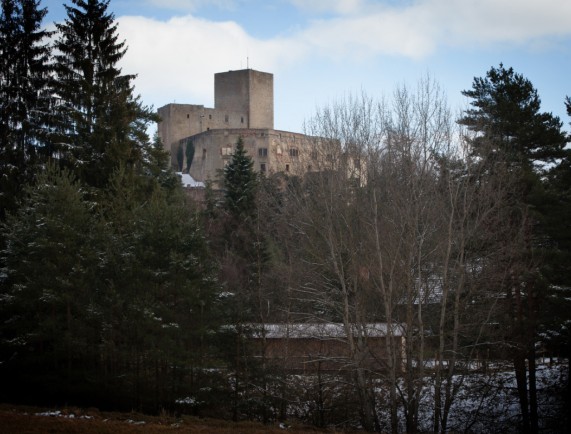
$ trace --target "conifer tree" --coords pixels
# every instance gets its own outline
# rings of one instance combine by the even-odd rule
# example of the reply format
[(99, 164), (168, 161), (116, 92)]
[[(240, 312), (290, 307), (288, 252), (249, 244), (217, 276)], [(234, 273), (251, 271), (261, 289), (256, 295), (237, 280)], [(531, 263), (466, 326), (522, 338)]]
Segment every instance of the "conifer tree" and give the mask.
[(485, 78), (474, 78), (471, 90), (462, 91), (463, 95), (471, 99), (471, 107), (458, 122), (478, 134), (472, 143), (474, 153), (482, 155), (487, 152), (496, 152), (503, 161), (516, 164), (526, 170), (532, 170), (535, 163), (550, 163), (563, 156), (563, 149), (566, 143), (566, 138), (561, 129), (562, 124), (559, 118), (551, 114), (540, 111), (541, 99), (530, 81), (510, 68), (506, 69), (501, 63), (498, 68), (491, 67)]
[(59, 36), (55, 46), (58, 53), (55, 57), (56, 63), (56, 92), (60, 99), (57, 123), (57, 135), (61, 154), (64, 160), (79, 171), (80, 179), (95, 187), (104, 186), (115, 169), (120, 166), (133, 167), (141, 163), (148, 144), (148, 138), (145, 131), (147, 124), (155, 118), (133, 93), (132, 81), (135, 75), (123, 75), (117, 64), (126, 52), (125, 42), (120, 42), (113, 14), (107, 11), (109, 0), (71, 0), (72, 5), (65, 5), (67, 16), (65, 22), (56, 25)]
[(238, 219), (251, 217), (255, 210), (255, 199), (257, 183), (257, 176), (253, 169), (253, 160), (245, 151), (242, 136), (237, 141), (235, 151), (230, 162), (224, 169), (224, 187), (225, 207), (232, 216)]
[(222, 216), (224, 229), (222, 235), (221, 250), (224, 278), (228, 283), (230, 291), (238, 295), (242, 305), (239, 313), (242, 319), (246, 317), (252, 320), (252, 310), (253, 304), (252, 291), (253, 283), (256, 279), (256, 260), (258, 256), (258, 249), (264, 243), (256, 243), (257, 237), (256, 231), (257, 225), (257, 208), (256, 199), (258, 182), (257, 175), (253, 170), (253, 160), (245, 151), (242, 136), (237, 141), (235, 150), (230, 162), (226, 166), (223, 173), (224, 199)]
[(197, 393), (194, 382), (200, 375), (188, 376), (191, 368), (207, 366), (212, 359), (212, 338), (219, 325), (215, 271), (194, 211), (185, 201), (180, 183), (163, 186), (160, 178), (152, 182), (131, 170), (119, 169), (111, 176), (108, 189), (96, 208), (71, 171), (48, 165), (46, 172), (39, 174), (37, 183), (26, 187), (26, 196), (14, 214), (10, 214), (0, 232), (7, 245), (0, 252), (0, 299), (0, 384), (0, 399), (21, 399), (33, 403), (49, 400), (62, 400), (123, 408), (153, 411), (173, 405), (175, 399)]
[(91, 235), (96, 226), (89, 211), (89, 204), (84, 201), (82, 189), (69, 171), (61, 172), (53, 166), (48, 166), (47, 170), (39, 175), (38, 184), (26, 187), (26, 198), (15, 214), (9, 216), (1, 234), (8, 241), (0, 259), (5, 266), (6, 280), (2, 293), (4, 301), (1, 312), (1, 349), (4, 363), (0, 372), (4, 389), (15, 394), (22, 393), (21, 397), (14, 396), (13, 400), (22, 398), (33, 389), (38, 396), (66, 389), (85, 367), (85, 362), (96, 357), (97, 329), (94, 325), (98, 311), (95, 301), (96, 292), (91, 290), (96, 284), (96, 254)]
[(32, 177), (34, 163), (38, 154), (45, 156), (50, 154), (47, 141), (50, 107), (50, 74), (51, 68), (49, 64), (51, 51), (46, 39), (52, 34), (42, 28), (42, 21), (47, 12), (47, 8), (39, 8), (39, 0), (2, 0), (0, 18), (0, 172), (4, 175), (1, 179), (0, 218), (4, 218), (5, 209), (13, 209), (15, 197), (19, 194), (20, 186)]
[(224, 229), (221, 234), (222, 238), (220, 255), (221, 281), (226, 291), (233, 294), (229, 317), (236, 330), (234, 345), (228, 355), (231, 368), (234, 372), (234, 391), (232, 399), (233, 419), (237, 420), (240, 416), (240, 401), (251, 393), (250, 386), (259, 381), (257, 390), (265, 390), (265, 374), (264, 370), (252, 371), (255, 363), (245, 337), (250, 331), (251, 323), (263, 323), (264, 319), (260, 307), (263, 297), (267, 258), (266, 239), (259, 226), (259, 211), (257, 200), (259, 181), (253, 169), (253, 161), (244, 148), (243, 138), (239, 137), (232, 158), (223, 171), (224, 200), (222, 218)]
[(514, 348), (511, 352), (515, 368), (524, 432), (538, 432), (537, 399), (535, 377), (535, 345), (541, 302), (545, 299), (547, 281), (545, 247), (549, 231), (545, 224), (549, 209), (546, 203), (545, 188), (549, 187), (540, 177), (548, 165), (557, 164), (566, 153), (565, 148), (567, 138), (562, 129), (562, 123), (558, 117), (540, 111), (541, 102), (537, 91), (529, 80), (501, 64), (496, 68), (492, 67), (483, 78), (474, 78), (472, 89), (463, 91), (463, 95), (472, 99), (471, 107), (458, 122), (476, 134), (471, 141), (472, 152), (489, 164), (489, 173), (497, 175), (498, 170), (502, 170), (515, 181), (516, 189), (512, 192), (511, 199), (506, 205), (509, 217), (505, 224), (513, 227), (514, 235), (523, 234), (521, 245), (506, 258), (507, 269), (512, 281), (504, 288), (509, 305), (505, 316), (511, 320), (505, 325)]

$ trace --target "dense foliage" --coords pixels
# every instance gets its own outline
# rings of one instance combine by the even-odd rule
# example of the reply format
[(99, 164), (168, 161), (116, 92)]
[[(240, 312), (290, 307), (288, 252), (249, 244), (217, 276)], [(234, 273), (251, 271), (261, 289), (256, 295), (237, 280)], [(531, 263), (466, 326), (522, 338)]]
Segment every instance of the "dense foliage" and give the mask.
[(6, 211), (14, 209), (17, 195), (21, 192), (21, 186), (32, 179), (35, 165), (40, 157), (46, 157), (51, 152), (48, 138), (52, 100), (50, 90), (51, 79), (50, 48), (47, 42), (50, 33), (42, 28), (42, 21), (48, 11), (44, 8), (40, 9), (38, 0), (3, 0), (1, 4), (0, 25), (0, 171), (1, 175), (0, 180), (0, 219), (4, 218)]
[[(117, 64), (125, 52), (124, 43), (118, 43), (113, 15), (106, 12), (108, 1), (72, 0), (73, 6), (66, 6), (69, 18), (57, 27), (57, 66), (51, 91), (57, 102), (51, 109), (49, 134), (30, 136), (35, 130), (24, 130), (26, 111), (8, 108), (2, 113), (9, 118), (3, 143), (3, 167), (14, 163), (8, 157), (19, 152), (19, 166), (30, 172), (22, 191), (3, 190), (17, 206), (5, 217), (1, 233), (2, 337), (1, 399), (61, 403), (72, 401), (109, 408), (136, 408), (154, 411), (174, 404), (175, 400), (190, 393), (196, 377), (193, 368), (216, 361), (211, 338), (217, 323), (216, 275), (196, 213), (188, 205), (177, 178), (167, 166), (169, 157), (158, 140), (151, 143), (145, 131), (155, 116), (134, 97), (130, 76), (121, 75)], [(4, 29), (14, 20), (8, 9), (15, 4), (39, 22), (46, 10), (30, 11), (38, 2), (5, 2), (2, 24)], [(46, 81), (26, 82), (41, 95)], [(16, 83), (2, 88), (3, 92), (28, 90)], [(19, 71), (2, 70), (2, 84)], [(6, 171), (8, 181), (19, 182), (23, 179)], [(38, 150), (56, 145), (55, 149), (41, 156)], [(15, 44), (16, 53), (27, 51)], [(6, 29), (1, 36), (11, 36)]]

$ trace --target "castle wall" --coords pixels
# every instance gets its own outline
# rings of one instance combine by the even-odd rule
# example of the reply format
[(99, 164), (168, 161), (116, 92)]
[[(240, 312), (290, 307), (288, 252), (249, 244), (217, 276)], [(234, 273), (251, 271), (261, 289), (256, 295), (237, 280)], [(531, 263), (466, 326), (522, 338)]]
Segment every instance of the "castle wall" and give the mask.
[(202, 132), (216, 129), (237, 128), (245, 128), (248, 122), (248, 115), (241, 112), (223, 111), (205, 107), (201, 105), (175, 104), (169, 104), (158, 109), (158, 113), (161, 119), (158, 125), (158, 134), (163, 144), (164, 148), (170, 152), (171, 156), (171, 163), (173, 167), (178, 168), (177, 153), (177, 148), (180, 140), (187, 137), (202, 133)]
[(196, 181), (216, 181), (219, 173), (231, 159), (236, 147), (237, 140), (242, 137), (244, 148), (249, 156), (253, 159), (255, 171), (265, 173), (269, 175), (280, 172), (284, 172), (292, 174), (301, 174), (311, 170), (311, 150), (313, 146), (313, 138), (301, 134), (267, 129), (227, 129), (223, 130), (211, 130), (182, 140), (181, 145), (186, 146), (187, 141), (192, 141), (195, 148), (194, 158), (190, 170), (190, 174)]
[(272, 129), (274, 121), (273, 82), (272, 74), (247, 69), (215, 74), (215, 108), (206, 108), (202, 105), (180, 104), (169, 104), (157, 109), (161, 120), (158, 125), (158, 134), (165, 149), (171, 153), (171, 162), (174, 168), (179, 166), (176, 156), (178, 144), (180, 140), (206, 131), (218, 129), (264, 128)]
[(215, 180), (219, 172), (230, 160), (239, 137), (242, 136), (245, 148), (254, 161), (254, 170), (269, 174), (283, 172), (298, 175), (318, 169), (315, 139), (301, 134), (274, 130), (273, 74), (248, 69), (215, 74), (215, 108), (206, 108), (202, 105), (178, 104), (169, 104), (157, 110), (161, 120), (158, 126), (158, 134), (166, 150), (170, 151), (172, 168), (183, 171), (187, 166), (185, 159), (187, 143), (192, 142), (195, 150), (190, 172), (191, 176), (198, 181)]

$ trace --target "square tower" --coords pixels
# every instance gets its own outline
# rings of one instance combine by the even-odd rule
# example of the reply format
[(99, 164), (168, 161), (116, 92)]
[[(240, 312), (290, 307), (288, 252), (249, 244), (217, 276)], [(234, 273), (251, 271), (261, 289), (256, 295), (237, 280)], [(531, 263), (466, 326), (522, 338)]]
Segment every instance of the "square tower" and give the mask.
[(274, 129), (273, 74), (257, 71), (250, 69), (231, 71), (215, 74), (215, 109), (222, 111), (243, 113), (247, 114), (248, 128), (259, 129)]

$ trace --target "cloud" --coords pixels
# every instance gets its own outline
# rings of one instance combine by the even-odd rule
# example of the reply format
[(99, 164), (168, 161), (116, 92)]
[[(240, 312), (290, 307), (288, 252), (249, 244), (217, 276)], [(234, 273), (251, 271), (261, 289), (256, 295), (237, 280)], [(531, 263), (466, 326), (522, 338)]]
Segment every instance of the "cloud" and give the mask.
[(249, 66), (263, 70), (274, 71), (303, 57), (305, 48), (296, 41), (278, 38), (266, 41), (253, 38), (235, 22), (214, 22), (189, 16), (176, 17), (164, 22), (144, 17), (126, 16), (118, 18), (120, 36), (128, 42), (128, 51), (121, 63), (124, 73), (137, 72), (136, 87), (138, 93), (145, 95), (145, 100), (165, 104), (174, 101), (175, 97), (182, 101), (193, 101), (198, 104), (210, 105), (213, 98), (213, 73), (233, 69), (239, 69), (247, 67), (247, 56), (254, 60)]
[[(347, 0), (347, 4), (354, 4), (359, 13), (351, 15), (315, 21), (297, 36), (320, 53), (336, 58), (354, 55), (359, 57), (392, 54), (415, 58), (429, 56), (442, 46), (464, 47), (469, 48), (499, 44), (534, 44), (538, 38), (565, 36), (571, 35), (571, 3), (558, 0), (546, 0), (539, 2), (532, 0), (464, 0), (455, 2), (447, 0), (422, 0), (411, 2), (372, 2), (364, 3)], [(322, 0), (312, 0), (311, 4), (320, 5)], [(341, 0), (332, 4), (346, 3)]]
[[(213, 98), (213, 72), (246, 68), (246, 57), (250, 58), (249, 66), (256, 69), (277, 72), (284, 68), (314, 59), (333, 59), (339, 61), (350, 62), (387, 55), (416, 59), (426, 58), (444, 47), (471, 49), (505, 44), (523, 46), (536, 50), (547, 45), (546, 40), (571, 36), (571, 1), (551, 0), (467, 0), (458, 1), (442, 0), (381, 1), (365, 0), (289, 0), (297, 6), (338, 13), (334, 17), (309, 20), (296, 27), (281, 28), (277, 19), (275, 36), (266, 38), (253, 37), (235, 21), (217, 22), (198, 18), (192, 15), (175, 17), (166, 21), (134, 16), (118, 16), (120, 37), (127, 40), (129, 49), (122, 64), (125, 73), (138, 72), (137, 91), (156, 104), (165, 104), (175, 99), (209, 105)], [(161, 5), (197, 7), (207, 0), (160, 0)], [(238, 0), (213, 0), (228, 5)]]
[(361, 10), (366, 0), (289, 0), (296, 7), (300, 9), (312, 12), (331, 12), (342, 15), (355, 13)]
[(194, 12), (200, 8), (205, 6), (212, 5), (224, 9), (232, 8), (236, 0), (146, 0), (146, 3), (152, 6), (164, 9), (170, 9), (188, 13), (189, 12)]
[(443, 29), (440, 42), (457, 45), (476, 44), (511, 43), (526, 43), (541, 37), (571, 35), (571, 2), (558, 0), (544, 0), (540, 2), (533, 0), (474, 0), (459, 2), (448, 2), (444, 0), (427, 0), (418, 5), (428, 15), (432, 17)]

